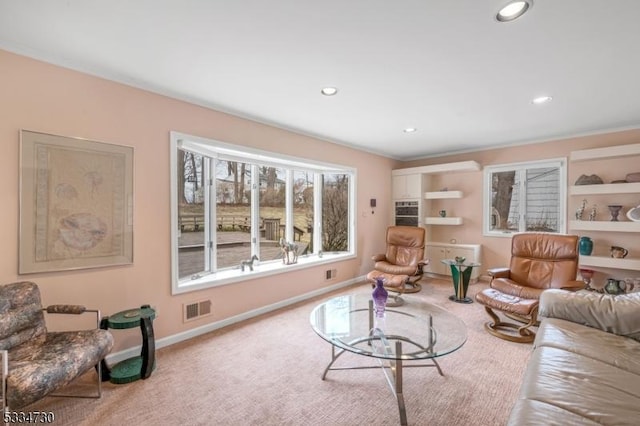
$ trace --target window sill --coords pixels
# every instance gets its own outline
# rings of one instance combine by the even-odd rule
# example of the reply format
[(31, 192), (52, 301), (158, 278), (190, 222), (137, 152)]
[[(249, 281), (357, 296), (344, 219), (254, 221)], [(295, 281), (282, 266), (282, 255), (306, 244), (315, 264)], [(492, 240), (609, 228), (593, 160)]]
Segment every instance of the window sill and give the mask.
[[(502, 232), (486, 232), (482, 235), (485, 237), (491, 237), (510, 238), (514, 235), (519, 233), (523, 233), (542, 232), (540, 231), (504, 231)], [(548, 232), (546, 233), (557, 234), (566, 234), (566, 231), (562, 230), (560, 231), (552, 232)]]
[(490, 231), (488, 232), (484, 232), (483, 235), (485, 237), (493, 237), (510, 238), (515, 234), (519, 232), (520, 231), (502, 231), (498, 232), (494, 231)]
[(172, 290), (173, 295), (231, 284), (252, 279), (260, 278), (272, 275), (280, 274), (343, 260), (352, 259), (356, 257), (354, 253), (325, 253), (321, 257), (314, 255), (303, 256), (299, 257), (297, 263), (288, 265), (284, 264), (279, 260), (255, 264), (253, 272), (247, 268), (242, 272), (239, 267), (221, 270), (215, 273), (208, 274), (196, 279), (186, 279), (174, 284)]

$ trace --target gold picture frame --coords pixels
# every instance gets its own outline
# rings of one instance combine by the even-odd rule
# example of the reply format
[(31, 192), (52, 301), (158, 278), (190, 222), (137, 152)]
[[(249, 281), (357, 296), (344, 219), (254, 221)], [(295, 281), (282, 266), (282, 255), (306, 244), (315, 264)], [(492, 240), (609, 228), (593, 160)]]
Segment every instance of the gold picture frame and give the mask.
[(133, 263), (133, 147), (110, 144), (83, 139), (22, 130), (20, 137), (20, 207), (19, 274), (92, 268)]

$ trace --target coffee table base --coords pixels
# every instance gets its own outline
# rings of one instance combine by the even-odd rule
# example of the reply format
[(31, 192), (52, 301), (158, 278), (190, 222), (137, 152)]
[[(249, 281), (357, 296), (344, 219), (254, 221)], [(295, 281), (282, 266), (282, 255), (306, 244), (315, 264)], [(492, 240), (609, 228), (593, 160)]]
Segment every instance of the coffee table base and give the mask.
[[(373, 369), (382, 368), (388, 383), (392, 392), (395, 396), (397, 401), (400, 418), (400, 424), (404, 426), (408, 425), (407, 420), (406, 411), (403, 393), (403, 368), (430, 367), (436, 367), (440, 375), (444, 376), (442, 369), (434, 358), (429, 359), (434, 364), (414, 364), (404, 365), (403, 359), (389, 360), (389, 365), (384, 365), (382, 359), (379, 359), (379, 365), (375, 366), (366, 366), (340, 367), (332, 368), (333, 364), (341, 355), (347, 351), (343, 349), (336, 351), (335, 346), (332, 345), (332, 359), (325, 369), (322, 375), (322, 380), (325, 380), (328, 371), (368, 369)], [(396, 340), (396, 353), (400, 359), (402, 355), (402, 343)], [(389, 377), (388, 369), (392, 375)]]

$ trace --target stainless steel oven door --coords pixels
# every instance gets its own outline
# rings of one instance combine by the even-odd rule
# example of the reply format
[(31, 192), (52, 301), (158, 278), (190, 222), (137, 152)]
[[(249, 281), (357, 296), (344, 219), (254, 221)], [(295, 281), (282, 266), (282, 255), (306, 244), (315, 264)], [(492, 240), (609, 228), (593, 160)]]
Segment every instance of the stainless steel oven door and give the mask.
[(418, 216), (398, 216), (395, 218), (395, 222), (396, 226), (418, 226)]

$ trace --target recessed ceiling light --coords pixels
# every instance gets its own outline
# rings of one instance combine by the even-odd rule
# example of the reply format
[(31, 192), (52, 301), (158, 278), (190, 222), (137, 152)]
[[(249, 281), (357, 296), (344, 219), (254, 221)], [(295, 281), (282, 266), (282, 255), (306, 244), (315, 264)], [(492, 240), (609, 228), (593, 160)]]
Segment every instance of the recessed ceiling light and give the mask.
[(533, 5), (533, 0), (524, 0), (520, 1), (510, 1), (500, 8), (498, 12), (495, 17), (498, 21), (503, 22), (513, 21), (521, 16), (529, 10)]
[(541, 97), (537, 97), (532, 100), (532, 103), (537, 105), (546, 103), (552, 100), (553, 98), (550, 96), (539, 96)]
[(337, 88), (333, 87), (323, 87), (325, 88), (321, 89), (321, 93), (326, 96), (332, 96), (337, 94), (338, 90)]
[(406, 133), (412, 133), (417, 131), (417, 128), (409, 127), (402, 130)]

